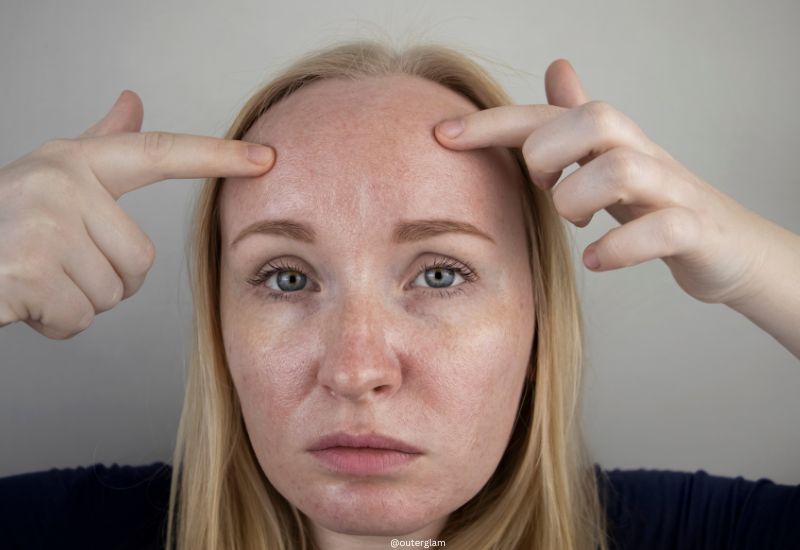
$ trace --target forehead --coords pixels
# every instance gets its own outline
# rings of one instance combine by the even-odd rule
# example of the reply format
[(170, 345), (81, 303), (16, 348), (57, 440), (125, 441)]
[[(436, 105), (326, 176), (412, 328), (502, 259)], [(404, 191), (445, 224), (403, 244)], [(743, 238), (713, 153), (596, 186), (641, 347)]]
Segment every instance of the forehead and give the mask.
[(326, 230), (376, 233), (375, 228), (384, 225), (388, 231), (398, 219), (441, 217), (463, 220), (487, 229), (500, 226), (517, 200), (519, 172), (506, 149), (492, 148), (468, 151), (452, 151), (439, 144), (433, 133), (434, 125), (445, 119), (478, 111), (468, 99), (447, 88), (418, 77), (397, 75), (356, 80), (331, 79), (312, 83), (287, 97), (261, 116), (242, 139), (271, 145), (277, 152), (275, 165), (266, 175), (255, 178), (227, 178), (220, 199), (225, 243), (233, 238), (232, 232), (260, 218), (299, 218)]

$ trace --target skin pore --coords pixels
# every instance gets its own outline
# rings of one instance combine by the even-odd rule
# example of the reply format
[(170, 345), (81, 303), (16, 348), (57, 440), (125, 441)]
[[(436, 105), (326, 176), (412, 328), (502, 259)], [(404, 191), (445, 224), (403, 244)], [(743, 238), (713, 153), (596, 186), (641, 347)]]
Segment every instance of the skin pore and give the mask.
[[(405, 74), (351, 81), (340, 79), (313, 82), (274, 106), (258, 120), (242, 139), (271, 145), (277, 151), (276, 165), (263, 177), (227, 179), (219, 198), (222, 229), (221, 262), (221, 322), (227, 360), (241, 405), (249, 437), (263, 472), (276, 489), (310, 519), (320, 549), (389, 548), (390, 539), (436, 539), (450, 514), (474, 496), (491, 477), (509, 441), (530, 356), (534, 330), (534, 307), (520, 195), (523, 178), (509, 151), (497, 147), (458, 153), (442, 147), (432, 133), (437, 122), (478, 110), (466, 98), (435, 83)], [(333, 473), (306, 450), (318, 437), (336, 431), (385, 434), (420, 448), (423, 454), (390, 475), (360, 476)], [(399, 243), (393, 239), (397, 222), (444, 219), (471, 223), (493, 239), (453, 231)], [(308, 225), (315, 234), (314, 244), (270, 233), (252, 233), (232, 244), (243, 230), (259, 220), (290, 220)], [(255, 286), (247, 281), (272, 266), (281, 270)], [(474, 281), (457, 270), (466, 264), (475, 275)], [(446, 267), (427, 267), (444, 260)], [(270, 292), (288, 299), (272, 299)]]

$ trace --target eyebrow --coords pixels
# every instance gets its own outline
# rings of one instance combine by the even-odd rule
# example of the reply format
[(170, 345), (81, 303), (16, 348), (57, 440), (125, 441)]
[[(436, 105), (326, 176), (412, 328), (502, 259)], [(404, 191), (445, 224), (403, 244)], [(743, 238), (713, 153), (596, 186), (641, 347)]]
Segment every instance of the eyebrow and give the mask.
[[(458, 233), (476, 236), (496, 244), (495, 240), (490, 235), (467, 222), (449, 219), (421, 219), (417, 220), (402, 221), (395, 225), (392, 235), (392, 243), (399, 244), (419, 241), (448, 233)], [(289, 219), (279, 219), (275, 220), (259, 220), (245, 227), (232, 242), (230, 248), (234, 247), (247, 236), (254, 234), (271, 234), (288, 238), (311, 244), (315, 243), (316, 233), (313, 228), (301, 222)]]

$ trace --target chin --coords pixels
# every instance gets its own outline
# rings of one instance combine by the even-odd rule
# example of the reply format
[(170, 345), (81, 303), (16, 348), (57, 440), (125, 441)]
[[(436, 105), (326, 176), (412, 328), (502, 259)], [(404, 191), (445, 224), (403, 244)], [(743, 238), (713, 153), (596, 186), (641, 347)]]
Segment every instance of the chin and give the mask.
[(372, 536), (400, 536), (418, 531), (438, 518), (446, 515), (447, 511), (435, 509), (425, 504), (431, 502), (423, 495), (410, 500), (399, 494), (385, 489), (368, 491), (352, 486), (348, 489), (343, 487), (349, 494), (325, 495), (309, 495), (306, 501), (310, 506), (298, 507), (316, 524), (332, 531), (345, 534)]
[(416, 514), (412, 514), (417, 517), (398, 516), (393, 510), (377, 514), (367, 514), (361, 513), (357, 510), (351, 511), (336, 511), (330, 514), (323, 514), (309, 517), (316, 524), (334, 532), (351, 535), (374, 536), (403, 536), (417, 531), (423, 528), (432, 521), (428, 517), (423, 518)]

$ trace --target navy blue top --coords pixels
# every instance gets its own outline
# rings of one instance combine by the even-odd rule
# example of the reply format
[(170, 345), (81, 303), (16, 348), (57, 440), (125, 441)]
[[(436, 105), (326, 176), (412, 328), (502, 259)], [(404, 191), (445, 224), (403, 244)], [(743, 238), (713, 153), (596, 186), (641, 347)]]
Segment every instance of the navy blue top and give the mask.
[[(611, 546), (614, 550), (665, 549), (800, 549), (800, 486), (778, 485), (767, 479), (755, 481), (711, 475), (701, 469), (695, 473), (655, 470), (603, 470), (595, 466), (610, 526)], [(171, 466), (158, 462), (142, 466), (96, 465), (71, 469), (55, 469), (0, 478), (0, 549), (72, 548), (120, 550), (127, 549), (164, 549)]]

